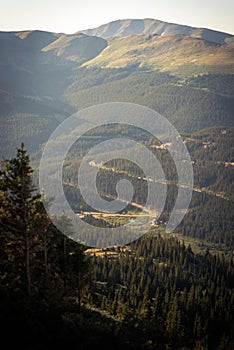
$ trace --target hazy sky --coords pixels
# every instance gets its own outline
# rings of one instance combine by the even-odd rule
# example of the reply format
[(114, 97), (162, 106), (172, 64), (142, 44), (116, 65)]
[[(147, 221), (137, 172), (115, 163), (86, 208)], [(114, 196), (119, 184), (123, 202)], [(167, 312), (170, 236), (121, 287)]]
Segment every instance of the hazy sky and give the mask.
[(208, 28), (224, 31), (234, 34), (234, 0), (133, 0), (118, 0), (116, 1), (106, 0), (6, 0), (0, 0), (0, 31), (10, 31), (32, 29), (38, 29), (57, 32), (73, 33), (80, 30), (85, 29), (92, 28), (116, 19), (137, 18), (152, 18), (175, 23)]

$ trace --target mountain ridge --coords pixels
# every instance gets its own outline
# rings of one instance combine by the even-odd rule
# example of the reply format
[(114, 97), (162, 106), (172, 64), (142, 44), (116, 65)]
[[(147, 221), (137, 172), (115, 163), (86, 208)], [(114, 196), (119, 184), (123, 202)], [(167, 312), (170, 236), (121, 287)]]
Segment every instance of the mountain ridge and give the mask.
[(199, 38), (213, 42), (221, 44), (228, 44), (229, 39), (233, 38), (233, 35), (228, 33), (206, 28), (201, 28), (178, 24), (166, 22), (159, 20), (151, 18), (147, 18), (143, 19), (121, 19), (109, 22), (98, 27), (79, 31), (78, 33), (83, 33), (89, 35), (93, 35), (105, 38), (116, 36), (126, 36), (134, 34), (156, 34), (161, 36), (173, 34), (178, 34), (193, 37)]

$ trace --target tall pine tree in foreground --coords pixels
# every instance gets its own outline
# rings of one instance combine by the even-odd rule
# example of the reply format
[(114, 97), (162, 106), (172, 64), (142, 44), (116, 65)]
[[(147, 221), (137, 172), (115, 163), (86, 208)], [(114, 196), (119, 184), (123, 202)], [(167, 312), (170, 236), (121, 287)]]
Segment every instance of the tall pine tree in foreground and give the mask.
[[(30, 165), (30, 159), (22, 143), (21, 147), (17, 149), (16, 157), (1, 162), (0, 171), (0, 279), (1, 288), (16, 293), (29, 296), (38, 294), (42, 297), (57, 299), (69, 294), (78, 296), (78, 303), (80, 308), (82, 294), (85, 288), (89, 283), (89, 274), (90, 268), (82, 246), (66, 237), (54, 227), (45, 211), (41, 198), (33, 184), (33, 171)], [(69, 234), (72, 229), (71, 225), (66, 217), (64, 215), (57, 220), (63, 221), (64, 229)]]
[[(39, 206), (39, 195), (35, 193), (35, 189), (32, 183), (32, 175), (33, 171), (29, 163), (29, 157), (22, 143), (20, 148), (17, 149), (16, 157), (2, 162), (0, 172), (1, 210), (0, 219), (1, 241), (1, 246), (4, 250), (5, 259), (3, 261), (4, 265), (3, 267), (6, 271), (5, 277), (11, 278), (11, 283), (15, 282), (15, 289), (24, 287), (28, 294), (30, 295), (32, 291), (31, 266), (30, 251), (33, 245), (33, 238), (35, 238), (35, 229), (37, 218), (37, 213)], [(15, 274), (12, 280), (12, 274)], [(9, 275), (9, 269), (11, 272)], [(4, 282), (9, 283), (9, 281)]]

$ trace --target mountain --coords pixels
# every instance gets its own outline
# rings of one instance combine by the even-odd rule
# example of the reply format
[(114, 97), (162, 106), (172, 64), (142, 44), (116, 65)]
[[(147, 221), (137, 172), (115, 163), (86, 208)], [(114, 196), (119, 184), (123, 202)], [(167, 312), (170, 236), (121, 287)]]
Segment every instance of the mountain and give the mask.
[(234, 60), (233, 35), (202, 29), (170, 24), (150, 19), (143, 20), (128, 20), (116, 21), (102, 26), (98, 29), (70, 35), (38, 31), (0, 32), (0, 72), (1, 78), (0, 83), (1, 157), (13, 154), (20, 142), (24, 140), (29, 152), (35, 152), (40, 148), (57, 125), (75, 111), (94, 104), (112, 101), (123, 101), (137, 103), (151, 107), (161, 113), (171, 121), (179, 131), (191, 132), (214, 126), (233, 126), (234, 94)]
[(156, 19), (147, 18), (145, 19), (132, 19), (118, 20), (105, 24), (93, 29), (83, 30), (82, 32), (88, 35), (92, 35), (97, 36), (104, 38), (112, 37), (117, 36), (121, 37), (138, 34), (156, 34), (161, 36), (174, 35), (181, 35), (198, 38), (216, 43), (222, 44), (226, 43), (229, 39), (233, 37), (231, 34), (221, 32), (209, 29), (203, 28), (195, 28), (190, 26), (164, 22)]

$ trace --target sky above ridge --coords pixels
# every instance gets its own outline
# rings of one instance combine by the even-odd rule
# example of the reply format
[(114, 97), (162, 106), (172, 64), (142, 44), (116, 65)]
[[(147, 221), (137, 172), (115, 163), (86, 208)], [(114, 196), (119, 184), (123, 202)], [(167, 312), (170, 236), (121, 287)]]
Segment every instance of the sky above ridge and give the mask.
[(134, 18), (151, 18), (158, 19), (163, 21), (192, 26), (209, 28), (234, 34), (234, 0), (142, 0), (119, 0), (117, 1), (99, 0), (21, 0), (0, 0), (0, 31), (36, 30), (35, 29), (57, 32), (72, 33), (89, 28), (93, 28), (111, 21), (119, 19)]

